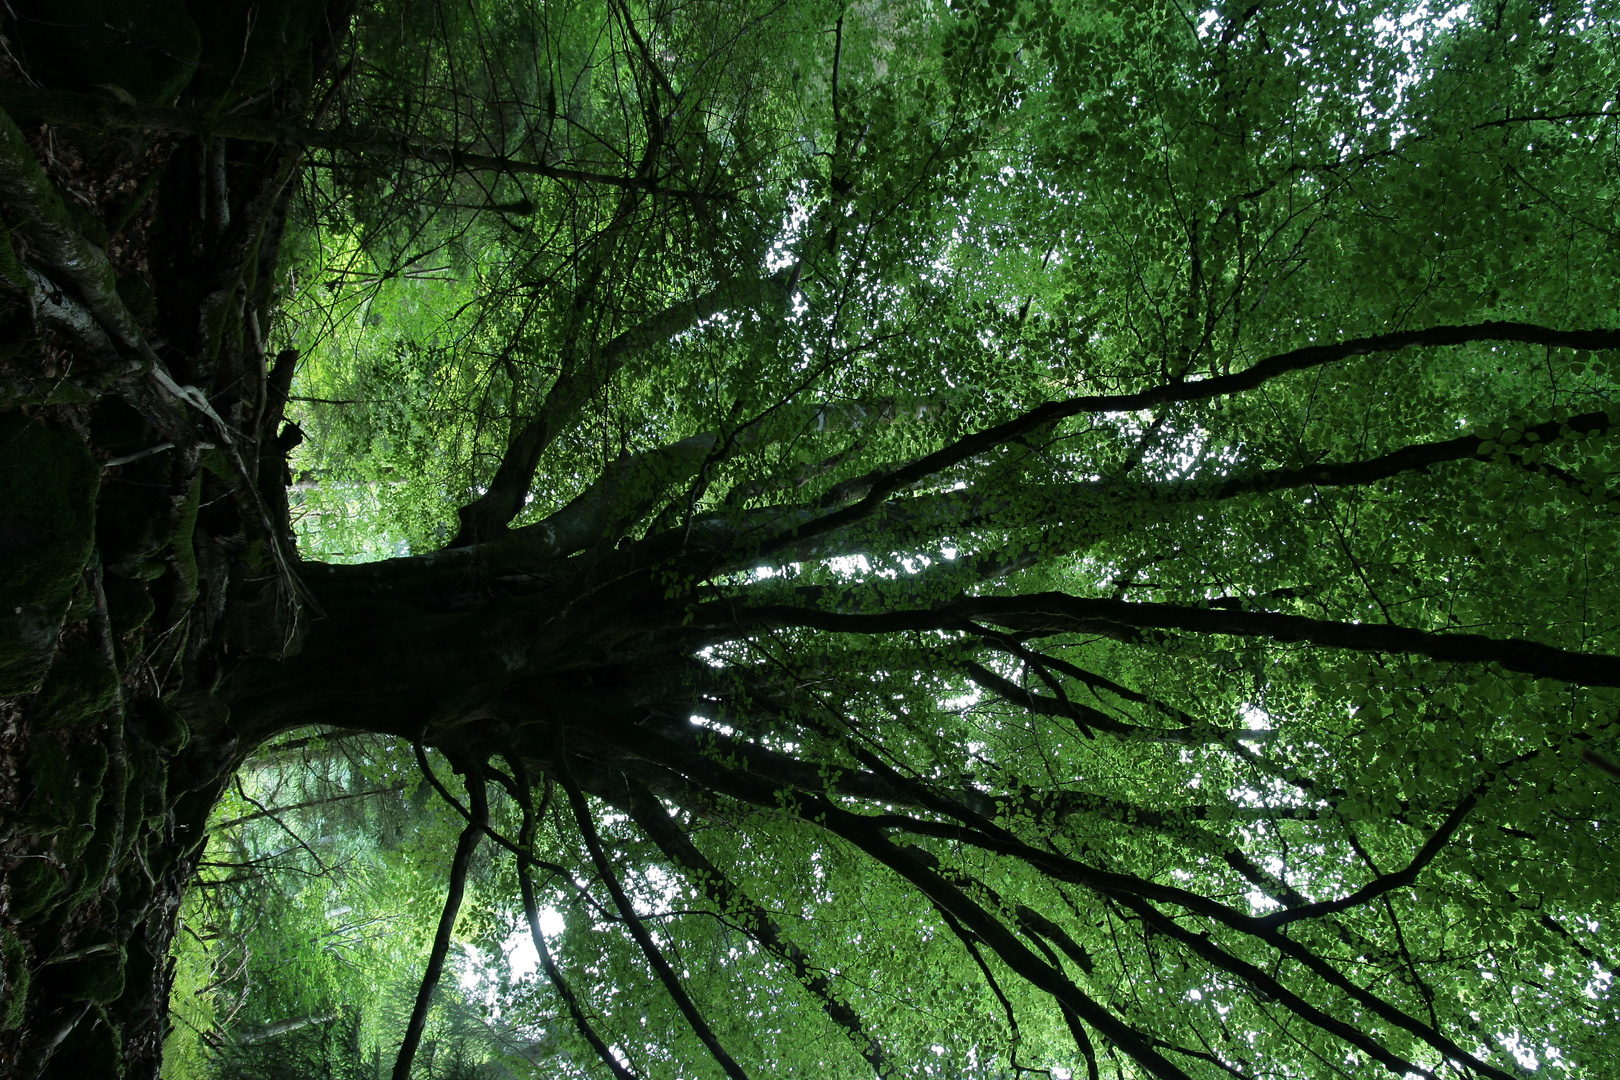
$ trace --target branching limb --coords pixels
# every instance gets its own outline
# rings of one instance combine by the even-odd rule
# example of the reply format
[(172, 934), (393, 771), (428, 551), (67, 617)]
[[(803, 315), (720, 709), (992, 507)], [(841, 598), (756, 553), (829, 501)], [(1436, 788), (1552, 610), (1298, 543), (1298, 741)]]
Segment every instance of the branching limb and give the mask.
[[(1087, 1062), (1087, 1080), (1098, 1080), (1099, 1074), (1095, 1048), (1084, 1026), (1072, 1010), (1066, 1007), (1060, 1007), (1063, 1018), (1077, 1047)], [(1048, 938), (1044, 932), (1035, 930), (1036, 923), (1027, 918), (1032, 915), (1037, 920), (1045, 921), (1043, 917), (1020, 904), (1017, 910), (1019, 925), (1052, 967), (1061, 969), (1061, 964), (1048, 942), (1059, 940), (1055, 938)], [(1065, 942), (1079, 953), (1068, 953), (1088, 975), (1092, 972), (1090, 957), (1059, 928), (1052, 925)], [(1079, 958), (1083, 958), (1085, 962), (1079, 964)]]
[(1402, 870), (1379, 875), (1365, 886), (1342, 898), (1300, 906), (1263, 917), (1260, 922), (1272, 927), (1279, 927), (1302, 919), (1315, 918), (1363, 905), (1393, 890), (1410, 886), (1421, 872), (1451, 840), (1468, 815), (1505, 769), (1535, 756), (1540, 751), (1535, 751), (1493, 768), (1462, 798)]
[(392, 1080), (410, 1080), (413, 1061), (421, 1039), (436, 988), (440, 980), (448, 953), (451, 936), (461, 903), (472, 856), (489, 820), (487, 797), (481, 771), (469, 762), (466, 768), (468, 794), (471, 805), (471, 819), (460, 835), (453, 855), (445, 902), (426, 968), (392, 1073)]
[[(1085, 722), (1090, 727), (1126, 738), (1182, 745), (1230, 744), (1246, 737), (1252, 741), (1265, 738), (1268, 733), (1234, 728), (1221, 728), (1210, 725), (1189, 726), (1178, 728), (1155, 728), (1125, 723), (1096, 708), (1069, 700), (1065, 701), (1036, 694), (1023, 688), (976, 662), (964, 661), (960, 667), (971, 681), (1010, 703), (1038, 714)], [(1049, 662), (1054, 658), (1043, 657)]]
[(1589, 947), (1578, 938), (1564, 925), (1547, 913), (1543, 912), (1538, 915), (1538, 921), (1543, 927), (1570, 942), (1571, 946), (1585, 959), (1599, 967), (1613, 979), (1620, 974), (1620, 965)]
[[(1094, 739), (1095, 735), (1088, 723), (1095, 723), (1097, 719), (1112, 720), (1098, 710), (1071, 702), (1060, 681), (1053, 676), (1043, 657), (1025, 647), (1015, 639), (974, 626), (979, 635), (1003, 651), (1021, 660), (1028, 670), (1033, 670), (1054, 694), (1053, 700), (1061, 714), (1070, 719), (1085, 738)], [(1034, 695), (1014, 686), (1033, 701)], [(972, 665), (986, 674), (992, 674), (978, 665)]]
[(740, 915), (744, 930), (769, 953), (788, 966), (802, 985), (819, 1000), (830, 1020), (842, 1027), (880, 1078), (888, 1075), (892, 1067), (879, 1041), (863, 1026), (859, 1014), (833, 994), (829, 976), (815, 968), (797, 944), (783, 938), (779, 927), (766, 911), (709, 861), (646, 788), (632, 781), (627, 812), (673, 862), (686, 868), (720, 910)]
[(540, 962), (555, 990), (564, 1002), (577, 1029), (600, 1059), (618, 1080), (637, 1080), (637, 1075), (622, 1064), (592, 1026), (576, 995), (563, 976), (550, 951), (540, 927), (535, 891), (527, 866), (522, 860), (517, 860), (516, 869), (527, 920)]
[(881, 509), (891, 495), (940, 472), (1058, 421), (1089, 413), (1142, 411), (1167, 403), (1209, 400), (1255, 388), (1279, 376), (1360, 356), (1392, 352), (1416, 346), (1443, 346), (1485, 341), (1498, 341), (1581, 349), (1620, 349), (1620, 330), (1603, 329), (1567, 331), (1526, 323), (1488, 322), (1461, 326), (1440, 326), (1349, 340), (1329, 345), (1311, 346), (1272, 356), (1236, 373), (1195, 382), (1170, 382), (1131, 394), (1085, 396), (1044, 404), (1000, 425), (977, 432), (875, 479), (863, 499), (762, 546), (764, 551), (844, 527)]
[[(776, 788), (818, 792), (911, 810), (929, 810), (906, 788), (897, 786), (876, 773), (862, 770), (839, 770), (831, 779), (817, 765), (723, 733), (682, 723), (657, 730), (676, 756), (660, 759), (682, 767), (703, 752), (698, 740), (729, 759), (745, 762), (750, 773), (768, 779)], [(1213, 808), (1203, 803), (1156, 808), (1071, 789), (1025, 790), (1016, 793), (1000, 794), (959, 786), (949, 792), (950, 799), (985, 819), (1027, 816), (1037, 820), (1059, 820), (1078, 813), (1145, 828), (1172, 830), (1216, 815)], [(1313, 820), (1320, 816), (1316, 808), (1291, 806), (1267, 807), (1220, 807), (1220, 818), (1238, 820), (1281, 818)], [(896, 815), (893, 826), (911, 831), (930, 829), (929, 835), (956, 836), (961, 827)], [(737, 720), (733, 714), (719, 713), (722, 720)]]
[(483, 496), (458, 510), (461, 526), (449, 547), (459, 547), (492, 539), (521, 511), (542, 454), (571, 423), (597, 389), (614, 376), (630, 356), (669, 340), (672, 336), (723, 310), (736, 307), (759, 307), (782, 298), (780, 286), (774, 279), (733, 279), (695, 298), (672, 305), (609, 341), (592, 355), (590, 365), (577, 356), (562, 365), (562, 371), (533, 418), (515, 430), (495, 474)]
[(1607, 413), (1596, 411), (1524, 428), (1511, 450), (1498, 445), (1493, 438), (1472, 434), (1444, 441), (1413, 444), (1374, 458), (1356, 462), (1318, 464), (1299, 469), (1275, 469), (1233, 476), (1211, 487), (1195, 479), (1156, 486), (1158, 498), (1222, 499), (1306, 486), (1353, 486), (1369, 484), (1404, 473), (1454, 461), (1490, 462), (1500, 453), (1516, 467), (1553, 478), (1578, 490), (1585, 482), (1548, 463), (1528, 460), (1517, 451), (1536, 444), (1548, 445), (1571, 433), (1593, 435), (1607, 432), (1612, 426)]
[(138, 322), (116, 292), (116, 276), (105, 252), (83, 236), (10, 114), (0, 111), (0, 200), (20, 214), (20, 225), (38, 258), (70, 285), (100, 328), (122, 349), (135, 354), (143, 342)]
[[(1236, 472), (1224, 477), (1195, 477), (1165, 481), (1108, 479), (1075, 483), (1032, 484), (999, 488), (993, 498), (972, 488), (894, 498), (829, 532), (820, 526), (825, 517), (794, 507), (780, 507), (776, 530), (796, 529), (793, 541), (767, 541), (772, 562), (890, 549), (898, 536), (911, 546), (999, 521), (1040, 520), (1049, 526), (1044, 542), (1050, 545), (1057, 534), (1050, 527), (1061, 523), (1076, 528), (1069, 541), (1071, 551), (1096, 534), (1086, 523), (1141, 508), (1157, 512), (1166, 507), (1206, 503), (1312, 487), (1359, 487), (1452, 462), (1503, 463), (1555, 481), (1578, 492), (1589, 493), (1593, 485), (1547, 461), (1530, 458), (1520, 452), (1530, 445), (1548, 446), (1571, 434), (1594, 435), (1611, 429), (1604, 412), (1590, 412), (1525, 428), (1511, 447), (1502, 447), (1491, 436), (1471, 435), (1435, 442), (1415, 443), (1370, 459)], [(847, 506), (865, 498), (879, 479), (869, 477), (837, 489), (829, 507)], [(926, 592), (929, 577), (949, 575), (953, 568), (947, 563), (928, 568), (912, 580), (915, 588)], [(748, 520), (756, 533), (763, 533), (772, 521), (765, 511), (754, 511)], [(749, 559), (757, 561), (758, 549), (749, 548)]]
[(961, 667), (972, 682), (1005, 700), (1037, 714), (1063, 718), (1071, 721), (1086, 737), (1094, 737), (1090, 729), (1095, 728), (1127, 737), (1138, 732), (1148, 733), (1149, 730), (1121, 723), (1100, 710), (1064, 699), (1043, 697), (1023, 688), (976, 662), (966, 660)]
[(564, 507), (543, 520), (512, 531), (512, 538), (523, 546), (525, 553), (559, 559), (596, 543), (615, 540), (629, 524), (641, 518), (667, 486), (692, 478), (717, 440), (713, 434), (701, 434), (621, 460), (605, 470), (599, 480)]
[[(1156, 932), (1167, 935), (1218, 969), (1237, 977), (1268, 997), (1276, 999), (1292, 1013), (1360, 1049), (1399, 1076), (1415, 1074), (1433, 1078), (1433, 1073), (1394, 1053), (1352, 1025), (1331, 1016), (1312, 1005), (1267, 972), (1219, 947), (1207, 937), (1192, 932), (1160, 913), (1149, 901), (1136, 897), (1115, 896), (1114, 900), (1136, 913)], [(1509, 1080), (1499, 1073), (1484, 1066), (1494, 1076)]]
[(512, 840), (493, 828), (486, 817), (481, 823), (472, 811), (453, 796), (438, 778), (428, 761), (420, 743), (414, 743), (413, 747), (419, 767), (435, 792), (467, 822), (469, 827), (476, 826), (495, 843), (510, 853), (526, 866), (543, 870), (549, 873), (569, 877), (567, 869), (560, 865), (536, 858), (528, 847)]
[(1026, 634), (1088, 633), (1139, 639), (1144, 631), (1172, 630), (1262, 638), (1364, 652), (1419, 655), (1455, 663), (1490, 663), (1531, 676), (1590, 686), (1620, 687), (1620, 657), (1571, 651), (1521, 639), (1426, 631), (1397, 626), (1344, 623), (1283, 614), (1080, 597), (1052, 592), (1019, 596), (966, 597), (931, 610), (893, 611), (876, 614), (844, 614), (781, 605), (737, 608), (730, 605), (700, 604), (692, 625), (749, 631), (798, 626), (847, 633), (885, 633), (909, 630), (968, 630), (967, 619), (983, 619)]
[(583, 794), (571, 774), (559, 722), (553, 765), (559, 782), (567, 796), (573, 814), (600, 878), (607, 887), (628, 929), (656, 974), (694, 1032), (726, 1074), (734, 1080), (747, 1080), (747, 1075), (723, 1047), (697, 1008), (635, 911), (603, 849)]
[(399, 785), (381, 789), (327, 798), (307, 800), (287, 807), (270, 808), (247, 795), (242, 785), (239, 773), (233, 779), (238, 795), (257, 809), (256, 813), (245, 815), (217, 825), (214, 829), (225, 829), (253, 820), (267, 817), (292, 838), (313, 860), (323, 873), (330, 874), (332, 870), (305, 841), (302, 837), (283, 821), (279, 814), (296, 810), (339, 801), (344, 799), (364, 797), (402, 789)]

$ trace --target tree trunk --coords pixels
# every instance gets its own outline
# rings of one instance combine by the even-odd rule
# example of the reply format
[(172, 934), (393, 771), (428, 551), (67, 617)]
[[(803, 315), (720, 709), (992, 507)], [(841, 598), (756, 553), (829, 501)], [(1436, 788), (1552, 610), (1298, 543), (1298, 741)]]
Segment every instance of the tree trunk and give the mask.
[(248, 39), (215, 23), (198, 30), (181, 3), (157, 5), (138, 42), (110, 16), (74, 26), (52, 4), (22, 3), (4, 32), (15, 47), (0, 81), (33, 87), (37, 106), (0, 115), (0, 198), (9, 236), (0, 246), (0, 600), (0, 863), (4, 980), (0, 990), (0, 1075), (155, 1077), (165, 1032), (172, 937), (182, 889), (200, 858), (209, 808), (255, 738), (233, 728), (216, 683), (248, 655), (296, 648), (298, 633), (283, 482), (291, 433), (279, 423), (295, 356), (266, 359), (260, 334), (275, 298), (275, 267), (296, 156), (288, 147), (172, 133), (142, 124), (115, 135), (40, 124), (63, 92), (207, 111), (252, 94), (271, 115), (301, 117), (337, 51), (352, 5), (251, 4), (283, 32)]

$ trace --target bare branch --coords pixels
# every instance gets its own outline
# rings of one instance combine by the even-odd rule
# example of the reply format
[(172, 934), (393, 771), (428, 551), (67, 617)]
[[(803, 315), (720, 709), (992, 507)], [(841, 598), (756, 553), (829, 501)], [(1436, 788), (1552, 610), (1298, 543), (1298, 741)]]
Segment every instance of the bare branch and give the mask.
[[(216, 830), (228, 829), (266, 817), (276, 818), (277, 825), (281, 824), (276, 814), (284, 813), (359, 798), (364, 798), (382, 794), (399, 792), (403, 790), (403, 784), (395, 784), (380, 788), (306, 800), (284, 806), (266, 809), (262, 807), (254, 813), (227, 820), (210, 827)], [(261, 805), (245, 795), (242, 796), (256, 806)]]
[(931, 610), (892, 611), (875, 614), (846, 614), (780, 605), (737, 608), (712, 602), (696, 607), (692, 625), (748, 633), (775, 627), (805, 627), (838, 632), (870, 634), (914, 630), (969, 630), (968, 619), (983, 619), (1022, 633), (1036, 636), (1066, 633), (1091, 633), (1140, 641), (1144, 631), (1174, 630), (1264, 638), (1363, 652), (1420, 655), (1455, 663), (1489, 663), (1532, 676), (1591, 686), (1620, 687), (1620, 657), (1572, 651), (1522, 639), (1427, 631), (1397, 626), (1335, 622), (1285, 614), (1077, 597), (1049, 592), (1022, 596), (964, 597)]

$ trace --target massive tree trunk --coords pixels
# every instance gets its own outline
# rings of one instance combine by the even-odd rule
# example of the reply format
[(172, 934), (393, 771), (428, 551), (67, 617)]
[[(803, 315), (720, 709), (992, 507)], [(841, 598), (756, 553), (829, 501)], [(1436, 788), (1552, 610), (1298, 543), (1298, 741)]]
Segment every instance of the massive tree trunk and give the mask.
[[(1298, 424), (1323, 443), (1275, 450), (1264, 430), (1224, 461), (1195, 460), (1146, 479), (1141, 464), (1174, 409), (1193, 443), (1223, 424), (1210, 403), (1296, 393), (1306, 372), (1347, 382), (1422, 350), (1620, 350), (1620, 331), (1500, 320), (1360, 320), (1361, 336), (1289, 324), (1241, 340), (1246, 364), (1193, 339), (1201, 279), (1191, 271), (1185, 343), (1154, 338), (1093, 381), (1051, 363), (1031, 379), (1041, 401), (996, 402), (987, 421), (929, 429), (896, 460), (871, 456), (853, 433), (932, 414), (975, 388), (914, 387), (913, 399), (802, 394), (853, 354), (792, 339), (780, 311), (812, 279), (841, 305), (867, 268), (839, 236), (901, 211), (966, 138), (956, 130), (861, 181), (893, 201), (868, 205), (848, 172), (867, 133), (840, 114), (841, 17), (832, 31), (830, 193), (796, 228), (801, 254), (767, 274), (752, 234), (723, 256), (671, 255), (679, 283), (608, 287), (640, 270), (624, 236), (673, 221), (646, 209), (660, 194), (702, 202), (699, 138), (675, 130), (679, 99), (622, 4), (622, 55), (641, 108), (618, 173), (346, 129), (321, 108), (349, 68), (340, 61), (348, 3), (241, 3), (206, 16), (175, 1), (151, 4), (153, 51), (98, 3), (75, 25), (18, 4), (15, 65), (0, 71), (0, 321), (0, 711), (0, 930), (5, 948), (0, 1073), (154, 1076), (160, 1059), (178, 902), (202, 855), (208, 814), (245, 755), (281, 731), (313, 724), (387, 734), (442, 753), (467, 780), (467, 806), (431, 778), (464, 819), (447, 907), (405, 1045), (420, 1038), (474, 847), (487, 839), (511, 856), (546, 974), (605, 1071), (634, 1076), (539, 933), (533, 869), (588, 875), (714, 1068), (743, 1076), (738, 1057), (645, 926), (609, 848), (640, 843), (750, 938), (859, 1059), (884, 1076), (895, 1058), (849, 987), (747, 888), (740, 864), (700, 845), (695, 820), (741, 809), (761, 836), (808, 835), (860, 868), (852, 878), (903, 891), (931, 948), (963, 949), (1006, 1018), (1010, 1066), (1020, 1066), (1017, 1006), (1061, 1019), (1075, 1070), (1118, 1052), (1151, 1077), (1249, 1073), (1224, 1011), (1124, 1001), (1138, 977), (1161, 992), (1175, 963), (1253, 1010), (1242, 1023), (1398, 1073), (1510, 1076), (1502, 1036), (1424, 980), (1431, 964), (1461, 965), (1436, 912), (1428, 953), (1410, 949), (1393, 897), (1442, 864), (1458, 911), (1483, 897), (1503, 910), (1481, 951), (1530, 932), (1601, 968), (1579, 903), (1520, 906), (1505, 854), (1465, 831), (1465, 820), (1531, 763), (1608, 762), (1586, 709), (1620, 681), (1607, 627), (1577, 636), (1555, 602), (1522, 618), (1499, 603), (1470, 628), (1421, 592), (1393, 619), (1343, 534), (1309, 580), (1265, 584), (1135, 581), (1202, 522), (1230, 512), (1235, 543), (1269, 544), (1291, 526), (1310, 536), (1325, 490), (1388, 493), (1390, 529), (1405, 529), (1459, 482), (1483, 476), (1604, 536), (1605, 457), (1583, 452), (1616, 424), (1592, 388), (1558, 397), (1558, 415), (1489, 419), (1492, 437), (1459, 434), (1452, 413), (1356, 439)], [(306, 146), (363, 154), (383, 145), (403, 159), (572, 184), (609, 194), (554, 280), (555, 351), (529, 401), (443, 550), (351, 566), (301, 559), (289, 524), (287, 456), (301, 435), (285, 418), (297, 354), (264, 348), (292, 184)], [(783, 334), (791, 364), (763, 397), (733, 385), (711, 428), (670, 427), (621, 452), (560, 509), (516, 527), (542, 461), (632, 360), (724, 313)], [(1402, 787), (1371, 785), (1384, 697), (1333, 697), (1382, 680), (1432, 748), (1443, 729), (1475, 740)], [(1459, 685), (1504, 672), (1543, 731), (1498, 733)], [(1260, 700), (1268, 663), (1302, 733), (1246, 730), (1232, 714)], [(785, 433), (851, 434), (827, 455), (796, 453), (718, 474)], [(994, 719), (973, 737), (937, 723), (963, 692)], [(1504, 817), (1501, 835), (1591, 856), (1574, 829), (1533, 834)], [(542, 863), (535, 840), (547, 827), (585, 853), (568, 869)], [(1146, 675), (1197, 664), (1206, 682), (1181, 696)], [(1039, 740), (1108, 748), (1086, 771)], [(492, 825), (487, 783), (504, 790), (515, 837)], [(837, 563), (869, 555), (889, 569), (853, 580)], [(1449, 597), (1450, 549), (1433, 558), (1434, 595)], [(910, 313), (867, 344), (927, 331)], [(1075, 940), (1106, 924), (1112, 958)], [(1128, 677), (1113, 660), (1131, 649), (1151, 657)], [(1246, 821), (1300, 826), (1246, 837)], [(1314, 853), (1289, 877), (1289, 843)], [(1187, 700), (1219, 684), (1221, 709)]]
[(168, 1015), (169, 947), (183, 886), (194, 876), (210, 807), (252, 740), (229, 725), (229, 706), (210, 691), (244, 657), (292, 648), (300, 631), (284, 485), (285, 455), (297, 432), (281, 425), (294, 356), (265, 357), (261, 334), (276, 298), (275, 270), (298, 149), (140, 123), (118, 127), (79, 112), (76, 125), (41, 123), (86, 102), (115, 109), (182, 104), (197, 116), (252, 96), (262, 114), (297, 119), (307, 114), (344, 37), (350, 4), (207, 4), (200, 27), (181, 4), (18, 4), (4, 31), (12, 46), (0, 81), (33, 100), (0, 111), (0, 199), (9, 236), (0, 246), (0, 303), (5, 335), (0, 377), (0, 551), (4, 603), (0, 623), (0, 775), (4, 1014), (0, 1021), (0, 1074), (155, 1076)]

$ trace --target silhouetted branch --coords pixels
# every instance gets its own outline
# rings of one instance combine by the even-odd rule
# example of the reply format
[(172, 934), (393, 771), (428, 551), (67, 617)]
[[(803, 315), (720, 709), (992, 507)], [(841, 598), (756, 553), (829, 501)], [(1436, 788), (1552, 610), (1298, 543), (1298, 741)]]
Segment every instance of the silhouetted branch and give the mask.
[(1414, 654), (1457, 663), (1490, 663), (1532, 676), (1591, 686), (1620, 687), (1620, 657), (1571, 651), (1521, 639), (1429, 631), (1389, 625), (1337, 622), (1284, 614), (1081, 597), (1051, 592), (1018, 596), (965, 597), (930, 610), (891, 611), (874, 614), (850, 614), (779, 605), (737, 608), (731, 605), (704, 604), (698, 607), (691, 625), (749, 632), (775, 627), (806, 627), (837, 632), (874, 634), (913, 630), (970, 630), (966, 620), (981, 619), (1033, 636), (1066, 633), (1089, 633), (1140, 641), (1143, 631), (1176, 629), (1200, 633), (1264, 638), (1371, 653)]
[(393, 1080), (410, 1080), (412, 1064), (423, 1033), (435, 990), (440, 980), (449, 948), (450, 940), (464, 892), (472, 855), (487, 824), (489, 813), (483, 778), (476, 766), (467, 763), (465, 769), (472, 818), (460, 835), (453, 855), (445, 902), (429, 957), (392, 1073)]
[(726, 1074), (734, 1080), (747, 1080), (747, 1075), (723, 1047), (681, 984), (634, 909), (603, 850), (583, 794), (571, 775), (562, 734), (562, 726), (558, 723), (553, 764), (559, 784), (563, 787), (599, 877), (608, 888), (627, 927), (660, 981), (672, 998), (694, 1032)]

